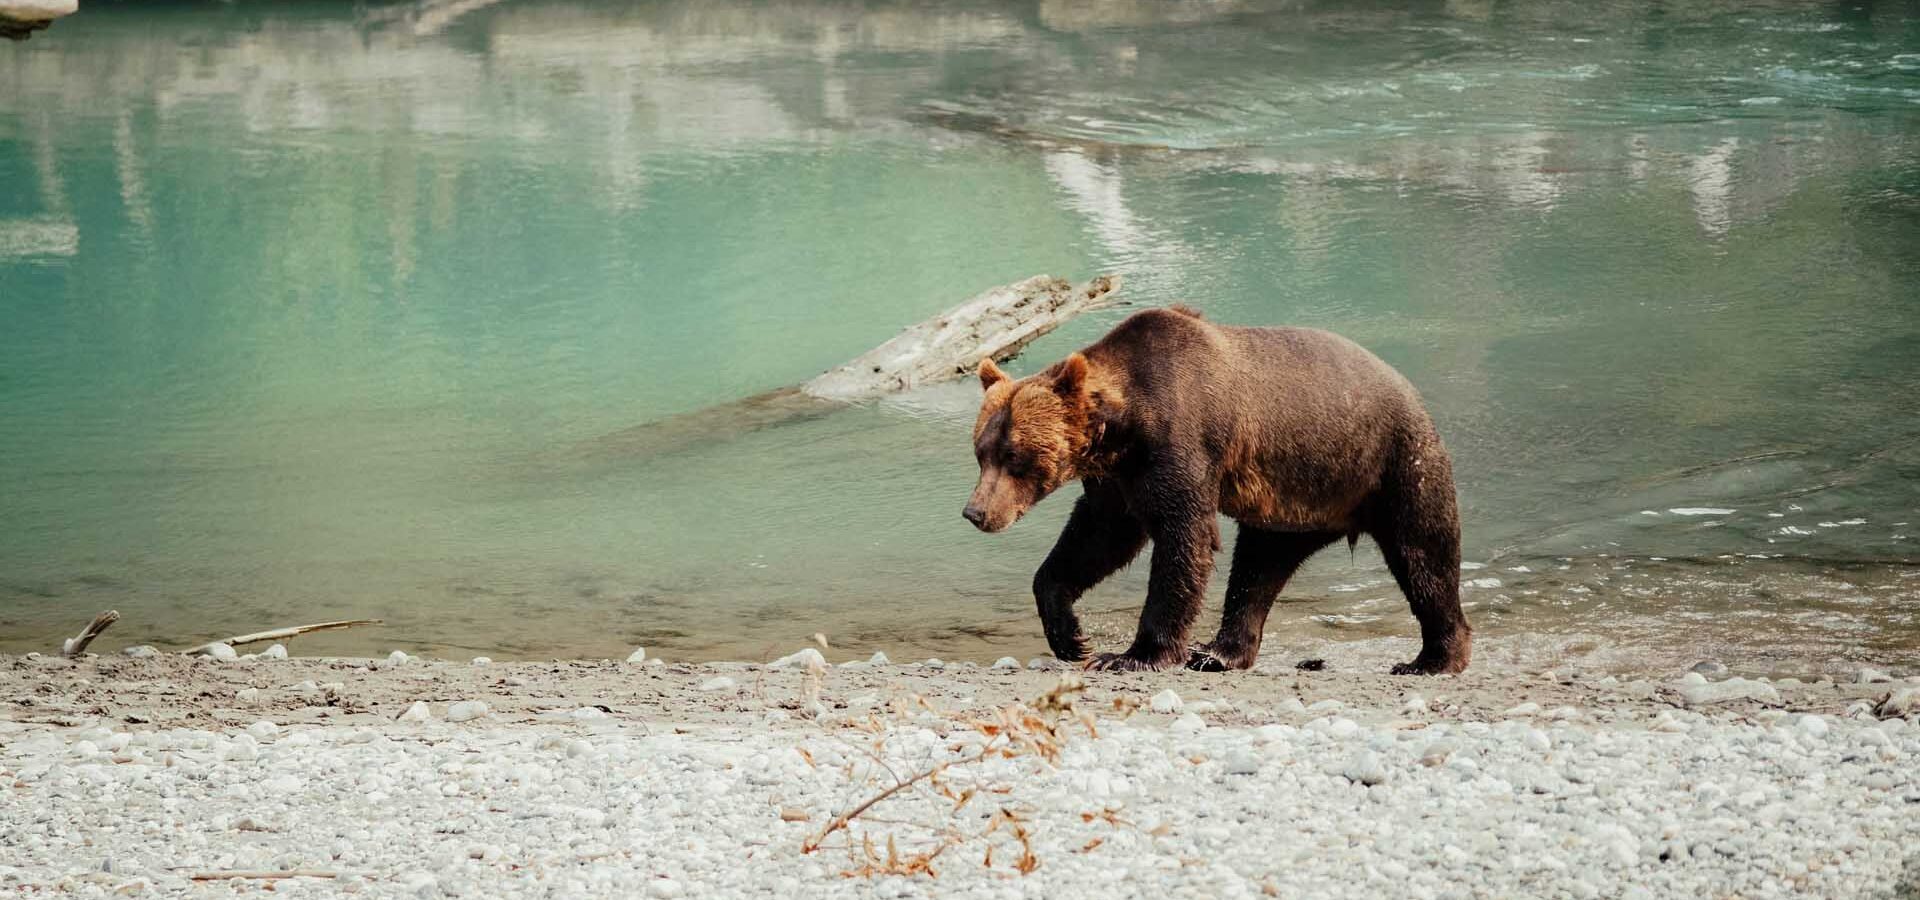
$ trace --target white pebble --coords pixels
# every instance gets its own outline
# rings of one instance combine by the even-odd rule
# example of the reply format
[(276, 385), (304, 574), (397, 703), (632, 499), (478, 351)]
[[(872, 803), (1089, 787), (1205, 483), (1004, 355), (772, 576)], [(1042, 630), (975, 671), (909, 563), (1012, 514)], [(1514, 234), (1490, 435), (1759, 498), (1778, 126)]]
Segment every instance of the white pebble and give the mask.
[(1889, 695), (1879, 706), (1878, 711), (1880, 715), (1891, 718), (1920, 715), (1920, 687), (1908, 687), (1893, 691)]
[(474, 700), (454, 702), (448, 709), (446, 717), (448, 721), (456, 723), (470, 721), (484, 715), (490, 710), (485, 702)]
[(1797, 727), (1806, 735), (1813, 738), (1821, 738), (1826, 736), (1830, 730), (1830, 726), (1822, 716), (1811, 714), (1801, 716), (1797, 723)]
[(646, 648), (642, 647), (638, 647), (626, 658), (626, 662), (632, 664), (641, 664), (646, 662), (647, 658)]
[(1150, 701), (1150, 707), (1154, 712), (1164, 714), (1172, 714), (1179, 713), (1183, 707), (1182, 701), (1178, 694), (1171, 689), (1167, 689), (1155, 694)]
[(1541, 709), (1539, 705), (1533, 702), (1524, 702), (1505, 711), (1504, 715), (1508, 717), (1527, 717), (1539, 714)]
[(415, 701), (398, 717), (398, 721), (412, 723), (424, 723), (431, 722), (433, 718), (428, 705), (422, 701)]
[(1196, 714), (1189, 713), (1179, 717), (1169, 725), (1169, 729), (1172, 733), (1189, 735), (1198, 733), (1207, 727), (1207, 723)]
[(731, 690), (736, 687), (736, 682), (732, 678), (725, 676), (717, 676), (700, 684), (697, 689), (704, 692), (713, 692)]
[(206, 656), (221, 661), (232, 661), (238, 658), (237, 652), (229, 645), (222, 643), (215, 643), (207, 646)]
[(263, 742), (272, 740), (278, 736), (280, 729), (275, 723), (265, 720), (260, 720), (248, 726), (246, 732), (257, 740)]
[(494, 661), (490, 658), (485, 656), (477, 656), (472, 659), (471, 665), (476, 666), (484, 666), (489, 665)]
[(258, 742), (251, 734), (241, 733), (234, 736), (221, 747), (221, 757), (226, 760), (237, 761), (251, 761), (257, 758), (258, 748)]
[(1855, 682), (1862, 685), (1880, 683), (1887, 683), (1895, 680), (1887, 673), (1867, 666), (1857, 671)]
[(1331, 721), (1326, 727), (1326, 733), (1331, 737), (1337, 740), (1349, 740), (1361, 734), (1363, 729), (1357, 722), (1346, 718), (1338, 718)]
[(1250, 775), (1257, 774), (1260, 768), (1260, 759), (1252, 754), (1242, 751), (1230, 755), (1224, 764), (1223, 771), (1230, 775)]
[(288, 652), (284, 644), (274, 643), (257, 655), (262, 659), (283, 660), (288, 657)]
[(257, 703), (259, 700), (261, 692), (256, 688), (249, 687), (241, 689), (235, 693), (236, 699), (239, 703), (251, 705)]
[(1006, 671), (1017, 670), (1022, 667), (1016, 658), (1010, 657), (1002, 657), (995, 661), (990, 667), (991, 670), (1000, 671)]
[(1350, 756), (1340, 772), (1351, 781), (1368, 786), (1374, 786), (1383, 783), (1387, 777), (1387, 771), (1380, 755), (1369, 749), (1363, 749)]
[(398, 650), (393, 650), (385, 660), (385, 665), (389, 667), (397, 667), (405, 664), (411, 659), (404, 651)]
[(1428, 702), (1421, 696), (1417, 694), (1412, 694), (1407, 697), (1403, 704), (1403, 709), (1408, 712), (1425, 712), (1429, 710)]
[(868, 660), (869, 664), (875, 666), (888, 665), (892, 662), (884, 652), (876, 651)]

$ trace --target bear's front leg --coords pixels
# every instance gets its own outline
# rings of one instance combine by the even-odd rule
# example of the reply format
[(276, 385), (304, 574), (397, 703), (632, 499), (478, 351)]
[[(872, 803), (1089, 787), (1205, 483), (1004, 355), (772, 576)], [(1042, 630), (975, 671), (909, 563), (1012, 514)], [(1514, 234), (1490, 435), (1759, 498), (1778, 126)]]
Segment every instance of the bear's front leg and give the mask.
[(1188, 660), (1188, 635), (1201, 607), (1220, 539), (1212, 506), (1195, 504), (1186, 508), (1191, 513), (1162, 519), (1153, 530), (1153, 552), (1148, 594), (1133, 645), (1123, 654), (1099, 654), (1087, 665), (1090, 669), (1116, 671), (1155, 671), (1183, 666)]
[(1070, 663), (1085, 660), (1089, 648), (1073, 606), (1084, 592), (1129, 563), (1148, 540), (1145, 528), (1127, 512), (1123, 499), (1102, 484), (1089, 483), (1051, 552), (1034, 577), (1033, 590), (1048, 646), (1056, 658)]

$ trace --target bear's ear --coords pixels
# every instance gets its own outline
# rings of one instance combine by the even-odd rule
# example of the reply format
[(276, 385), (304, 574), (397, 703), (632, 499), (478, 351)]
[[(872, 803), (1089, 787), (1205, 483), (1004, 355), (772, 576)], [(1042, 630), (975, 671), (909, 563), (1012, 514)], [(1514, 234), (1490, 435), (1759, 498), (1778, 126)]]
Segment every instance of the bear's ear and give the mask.
[(1009, 378), (994, 362), (990, 357), (985, 357), (978, 366), (978, 373), (983, 389), (990, 389), (996, 384)]
[(1054, 391), (1063, 398), (1075, 398), (1084, 391), (1089, 369), (1089, 363), (1083, 354), (1075, 352), (1062, 361), (1054, 380)]

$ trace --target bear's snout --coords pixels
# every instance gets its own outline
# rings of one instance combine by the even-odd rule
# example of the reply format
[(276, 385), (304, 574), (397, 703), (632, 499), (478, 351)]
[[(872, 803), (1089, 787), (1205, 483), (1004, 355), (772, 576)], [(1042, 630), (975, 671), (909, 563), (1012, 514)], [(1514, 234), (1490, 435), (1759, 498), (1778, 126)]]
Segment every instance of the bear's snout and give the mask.
[(986, 530), (986, 514), (981, 508), (970, 503), (963, 510), (963, 517), (981, 530)]

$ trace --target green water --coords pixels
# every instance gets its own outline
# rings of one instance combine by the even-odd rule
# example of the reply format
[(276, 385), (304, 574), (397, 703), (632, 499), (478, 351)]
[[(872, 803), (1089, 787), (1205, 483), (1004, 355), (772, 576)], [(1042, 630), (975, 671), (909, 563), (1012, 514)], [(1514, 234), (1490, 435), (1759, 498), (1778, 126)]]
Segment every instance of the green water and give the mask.
[[(806, 379), (983, 288), (1031, 275), (1124, 274), (1131, 304), (1190, 301), (1219, 321), (1324, 326), (1368, 345), (1420, 385), (1454, 451), (1467, 530), (1468, 602), (1482, 633), (1793, 666), (1920, 657), (1920, 9), (1907, 4), (1054, 2), (1004, 4), (487, 2), (370, 5), (242, 2), (94, 5), (27, 43), (0, 46), (0, 650), (49, 649), (101, 608), (126, 615), (105, 643), (187, 641), (332, 617), (379, 616), (386, 627), (302, 640), (295, 652), (472, 651), (496, 656), (619, 655), (641, 643), (670, 658), (761, 657), (825, 631), (841, 647), (975, 659), (1043, 650), (1026, 586), (1071, 504), (1057, 497), (1005, 535), (981, 536), (958, 516), (975, 475), (967, 438), (976, 390), (955, 384), (666, 456), (583, 459), (569, 450), (646, 422)], [(1414, 633), (1412, 620), (1366, 547), (1316, 559), (1271, 622), (1275, 650)], [(1144, 564), (1085, 600), (1115, 636), (1144, 591)], [(1026, 372), (1101, 334), (1125, 308), (1081, 318), (1031, 347)]]

